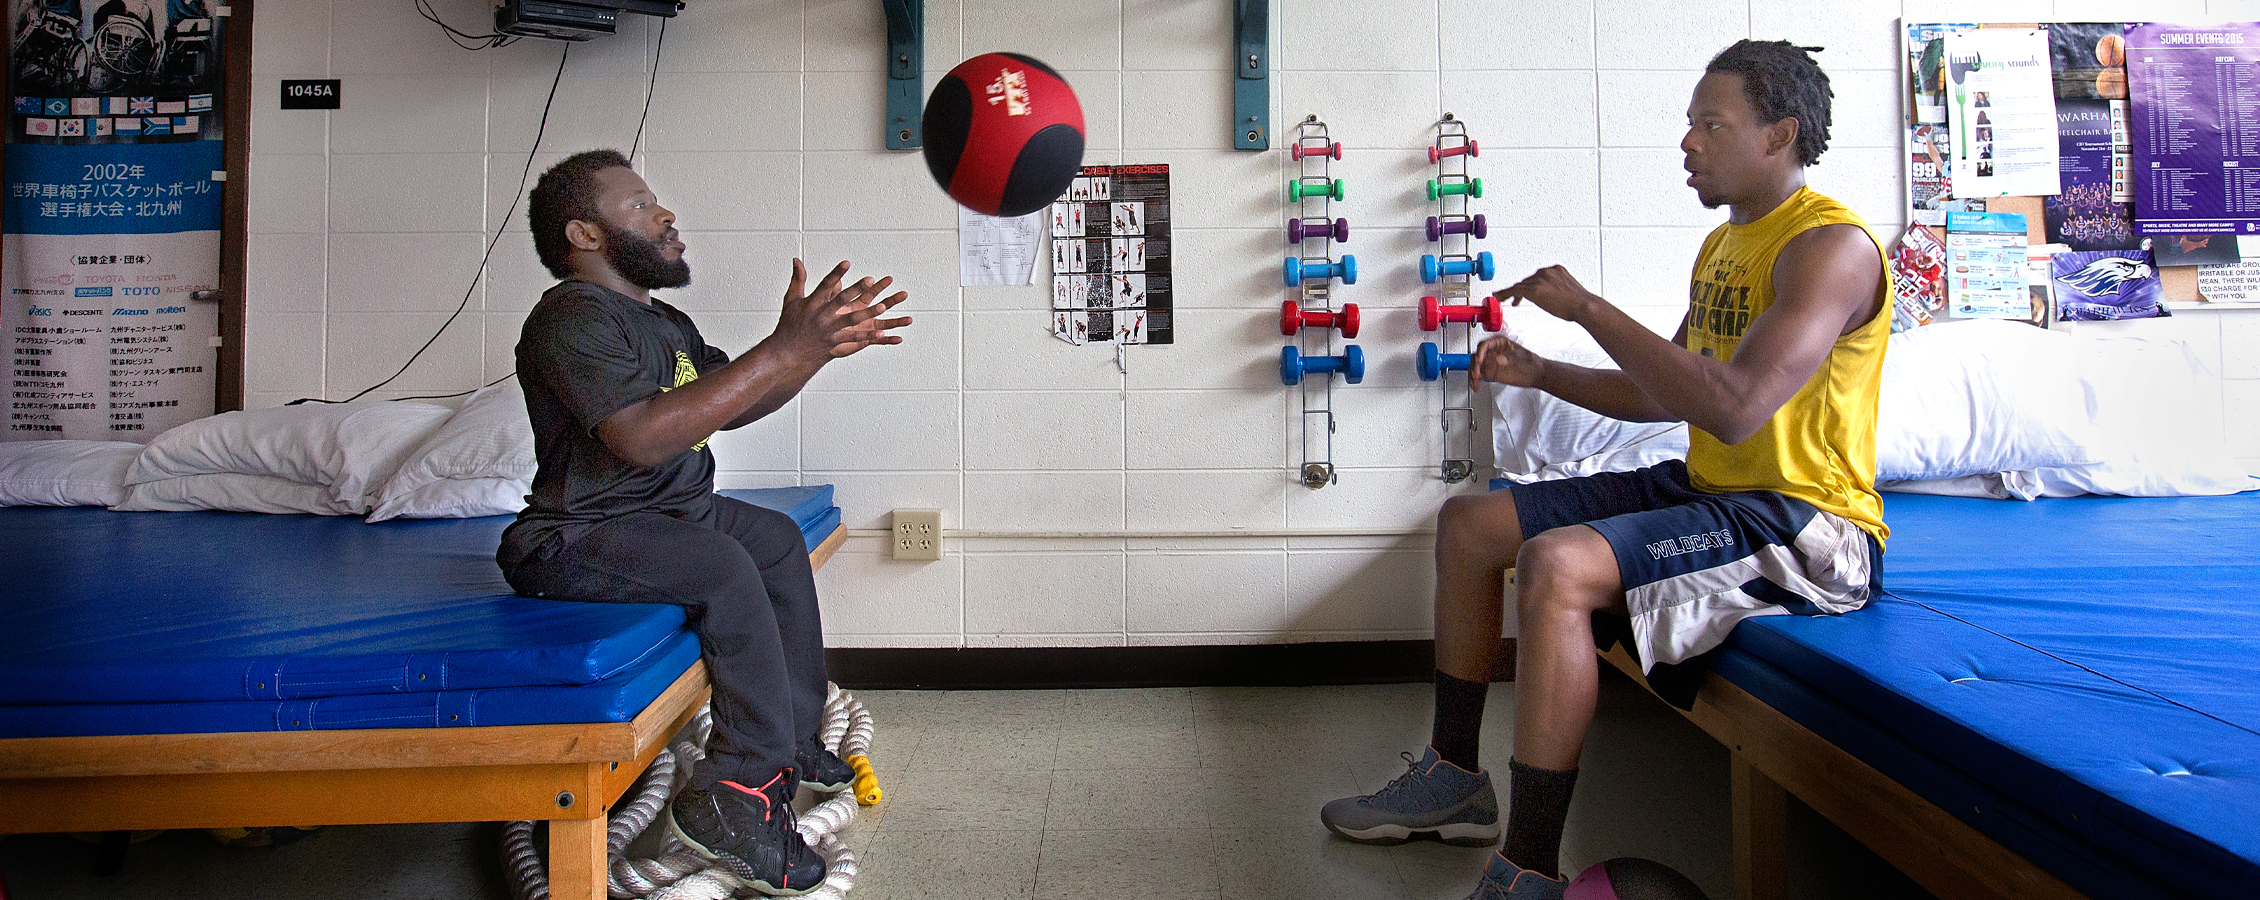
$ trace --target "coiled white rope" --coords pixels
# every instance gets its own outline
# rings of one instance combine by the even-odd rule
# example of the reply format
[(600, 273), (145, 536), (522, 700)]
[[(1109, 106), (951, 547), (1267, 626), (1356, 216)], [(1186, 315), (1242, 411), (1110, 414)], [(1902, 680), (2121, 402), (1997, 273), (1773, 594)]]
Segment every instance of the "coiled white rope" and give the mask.
[[(689, 736), (656, 755), (633, 798), (613, 811), (607, 828), (608, 894), (612, 899), (645, 898), (652, 900), (717, 900), (763, 896), (664, 832), (660, 857), (642, 859), (626, 857), (626, 848), (661, 816), (670, 797), (689, 782), (690, 768), (705, 757), (704, 747), (712, 730), (711, 708), (702, 709), (691, 725)], [(867, 761), (874, 729), (867, 707), (833, 683), (829, 687), (819, 740), (857, 770), (854, 787), (835, 794), (798, 817), (796, 827), (811, 849), (827, 860), (827, 876), (815, 890), (803, 896), (809, 900), (842, 900), (853, 886), (858, 868), (854, 852), (836, 834), (855, 820), (860, 806), (877, 802), (880, 793)], [(516, 900), (550, 900), (548, 873), (534, 842), (534, 821), (514, 821), (505, 826), (501, 852)]]

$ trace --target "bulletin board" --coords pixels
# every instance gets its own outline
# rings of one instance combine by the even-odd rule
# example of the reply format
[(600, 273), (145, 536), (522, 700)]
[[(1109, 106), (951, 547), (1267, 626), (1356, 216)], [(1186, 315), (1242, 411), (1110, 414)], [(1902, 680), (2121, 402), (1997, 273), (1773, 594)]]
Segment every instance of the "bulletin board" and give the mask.
[(2086, 311), (2078, 281), (2063, 281), (2072, 264), (2098, 258), (2121, 274), (2140, 273), (2160, 316), (2171, 303), (2260, 300), (2260, 257), (2244, 260), (2237, 251), (2239, 235), (2260, 235), (2260, 24), (2076, 23), (1902, 23), (1908, 222), (1928, 234), (1902, 236), (1899, 263), (1919, 258), (1938, 279), (1937, 290), (1913, 301), (1902, 291), (1899, 328), (1956, 317), (1951, 288), (1970, 271), (1956, 272), (1958, 228), (2022, 217), (2033, 297), (2028, 320), (2045, 326), (2061, 310)]

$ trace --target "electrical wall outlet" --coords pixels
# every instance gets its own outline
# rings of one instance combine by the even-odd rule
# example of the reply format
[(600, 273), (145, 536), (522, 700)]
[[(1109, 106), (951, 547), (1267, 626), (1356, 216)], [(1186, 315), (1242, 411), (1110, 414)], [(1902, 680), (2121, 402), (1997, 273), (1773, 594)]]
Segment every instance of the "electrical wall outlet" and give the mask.
[(932, 509), (897, 509), (892, 512), (892, 558), (899, 560), (937, 560), (941, 558), (942, 540), (941, 511)]

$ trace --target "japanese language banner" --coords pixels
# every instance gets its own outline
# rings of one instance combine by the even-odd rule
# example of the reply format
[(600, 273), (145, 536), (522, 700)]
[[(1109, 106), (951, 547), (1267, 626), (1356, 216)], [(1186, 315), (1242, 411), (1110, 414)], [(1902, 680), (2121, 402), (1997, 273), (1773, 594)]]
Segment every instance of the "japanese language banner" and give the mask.
[(219, 55), (223, 30), (203, 0), (12, 0), (5, 184), (0, 184), (6, 231), (0, 240), (0, 334), (10, 358), (8, 424), (0, 440), (72, 439), (145, 441), (169, 427), (213, 413), (218, 303), (202, 298), (219, 288), (222, 149)]

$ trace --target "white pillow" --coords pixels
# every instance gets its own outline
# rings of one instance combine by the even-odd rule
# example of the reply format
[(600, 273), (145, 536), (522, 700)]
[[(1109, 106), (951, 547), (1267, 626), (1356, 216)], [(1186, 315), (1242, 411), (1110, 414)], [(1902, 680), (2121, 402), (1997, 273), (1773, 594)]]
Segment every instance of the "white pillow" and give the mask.
[(2218, 495), (2260, 489), (2260, 484), (2248, 475), (2227, 450), (2218, 377), (2180, 340), (2128, 337), (2082, 337), (2076, 367), (2083, 390), (2099, 397), (2098, 419), (2107, 437), (2103, 459), (2084, 465), (2039, 468), (2035, 472), (2042, 494), (2054, 497), (2093, 494), (2132, 496)]
[[(523, 508), (536, 467), (533, 437), (521, 387), (514, 378), (473, 393), (451, 417), (405, 456), (396, 473), (375, 492), (370, 522), (396, 518), (464, 517), (514, 513)], [(491, 482), (457, 488), (445, 487), (446, 482), (460, 480)]]
[[(1492, 384), (1494, 463), (1503, 477), (1519, 482), (1548, 480), (1601, 471), (1627, 470), (1686, 456), (1685, 423), (1632, 423), (1604, 416), (1535, 389)], [(1616, 369), (1616, 365), (1582, 327), (1539, 313), (1510, 318), (1502, 332), (1541, 357), (1590, 368)], [(1593, 461), (1606, 453), (1607, 461)]]
[(453, 478), (437, 480), (407, 492), (391, 494), (367, 516), (367, 521), (373, 523), (396, 518), (468, 518), (517, 513), (526, 506), (525, 497), (530, 491), (530, 480), (504, 477), (484, 478)]
[(368, 496), (392, 477), (409, 451), (454, 413), (446, 407), (409, 401), (371, 401), (347, 404), (318, 404), (224, 413), (182, 424), (155, 437), (126, 475), (130, 486), (181, 476), (231, 474), (272, 476), (300, 484), (326, 487), (333, 506), (345, 513), (362, 513), (370, 508)]
[(329, 486), (303, 483), (272, 475), (233, 473), (216, 473), (171, 477), (128, 485), (124, 500), (110, 508), (120, 511), (180, 511), (213, 510), (280, 514), (359, 515), (365, 508), (358, 504), (342, 504), (333, 497)]
[(143, 445), (132, 442), (75, 440), (36, 440), (0, 443), (0, 506), (109, 506), (121, 501), (125, 494), (125, 475)]
[(2078, 339), (2070, 335), (2002, 320), (1966, 320), (1928, 326), (1892, 335), (1886, 352), (1878, 415), (1877, 481), (1949, 479), (1959, 476), (2091, 463), (2103, 459), (2103, 432), (2096, 422), (2096, 388), (2077, 376)]

